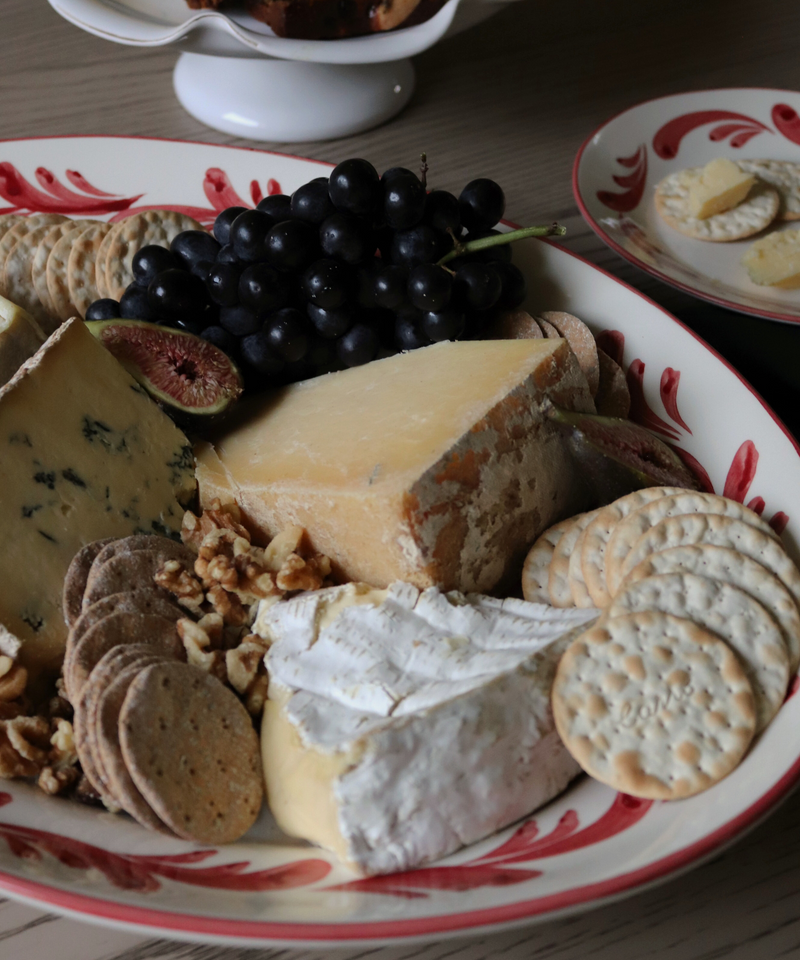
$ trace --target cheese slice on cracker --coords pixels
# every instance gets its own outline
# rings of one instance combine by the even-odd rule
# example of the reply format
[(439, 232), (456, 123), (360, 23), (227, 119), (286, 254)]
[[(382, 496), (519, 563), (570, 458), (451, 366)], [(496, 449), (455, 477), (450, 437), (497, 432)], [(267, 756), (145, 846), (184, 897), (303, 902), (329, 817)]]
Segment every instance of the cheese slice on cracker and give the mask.
[(745, 199), (756, 181), (755, 174), (743, 172), (733, 161), (726, 158), (716, 158), (704, 166), (698, 177), (691, 182), (689, 189), (689, 211), (693, 217), (703, 220), (732, 209)]

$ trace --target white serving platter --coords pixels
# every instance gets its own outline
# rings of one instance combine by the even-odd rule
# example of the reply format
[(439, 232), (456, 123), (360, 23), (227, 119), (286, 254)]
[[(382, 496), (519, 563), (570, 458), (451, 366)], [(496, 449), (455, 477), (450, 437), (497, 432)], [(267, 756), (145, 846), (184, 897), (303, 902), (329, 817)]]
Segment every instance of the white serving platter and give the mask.
[[(618, 254), (652, 275), (692, 295), (745, 314), (788, 323), (800, 323), (800, 291), (754, 285), (740, 261), (755, 237), (727, 243), (714, 243), (689, 238), (668, 226), (655, 211), (654, 192), (659, 181), (672, 172), (705, 164), (716, 157), (800, 161), (800, 92), (757, 88), (732, 88), (697, 91), (667, 96), (636, 105), (607, 121), (586, 140), (577, 154), (573, 172), (573, 189), (579, 208), (593, 230)], [(797, 223), (777, 220), (765, 232), (797, 228)]]
[[(24, 782), (0, 782), (0, 889), (6, 895), (51, 911), (152, 936), (237, 945), (336, 946), (430, 940), (518, 926), (584, 910), (636, 892), (699, 864), (754, 826), (786, 796), (800, 777), (800, 697), (791, 696), (741, 765), (720, 785), (687, 801), (659, 803), (629, 798), (584, 777), (529, 819), (429, 867), (381, 878), (360, 879), (325, 852), (282, 837), (266, 812), (248, 835), (234, 845), (211, 849), (149, 833), (127, 818), (49, 797)], [(788, 550), (798, 558), (796, 531), (800, 514), (800, 459), (797, 445), (763, 402), (723, 360), (672, 316), (631, 288), (555, 244), (531, 240), (518, 245), (513, 256), (530, 280), (529, 309), (567, 309), (586, 320), (625, 366), (633, 395), (635, 417), (684, 452), (716, 491), (748, 503), (781, 530)], [(70, 137), (0, 142), (0, 212), (50, 210), (77, 216), (119, 217), (149, 206), (183, 209), (207, 224), (227, 205), (254, 203), (264, 192), (290, 192), (329, 167), (293, 157), (211, 145), (129, 138)]]

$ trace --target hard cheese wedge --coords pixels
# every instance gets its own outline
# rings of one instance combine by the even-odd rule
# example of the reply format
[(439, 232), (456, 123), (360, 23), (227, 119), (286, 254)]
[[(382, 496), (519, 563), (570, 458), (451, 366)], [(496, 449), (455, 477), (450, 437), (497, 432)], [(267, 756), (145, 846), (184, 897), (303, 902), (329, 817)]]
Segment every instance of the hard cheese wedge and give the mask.
[(7, 383), (25, 361), (29, 359), (39, 349), (45, 338), (41, 329), (33, 317), (23, 309), (0, 295), (0, 387)]
[(0, 513), (0, 540), (3, 544), (0, 565), (0, 624), (23, 641), (20, 658), (29, 668), (58, 667), (67, 633), (61, 610), (62, 586), (69, 563), (80, 547), (98, 538), (141, 532), (179, 532), (184, 508), (194, 491), (193, 457), (187, 439), (79, 321), (71, 321), (61, 327), (0, 391), (0, 485), (3, 507)]
[(286, 603), (263, 605), (254, 629), (272, 643), (267, 658), (271, 687), (262, 722), (262, 749), (268, 804), (283, 831), (322, 845), (367, 875), (410, 869), (476, 841), (522, 817), (560, 792), (579, 771), (555, 732), (549, 701), (556, 666), (568, 640), (596, 616), (597, 611), (557, 609), (514, 599), (504, 601), (427, 589), (423, 594), (408, 584), (396, 583), (383, 592), (354, 584), (311, 593)]
[(245, 408), (239, 422), (212, 443), (197, 449), (199, 493), (205, 507), (215, 498), (238, 501), (250, 523), (265, 537), (272, 537), (289, 523), (305, 527), (316, 549), (330, 556), (340, 575), (380, 586), (401, 579), (423, 587), (431, 585), (487, 592), (519, 569), (527, 547), (546, 526), (582, 507), (583, 493), (563, 441), (542, 417), (541, 404), (547, 396), (564, 408), (593, 411), (587, 384), (566, 341), (557, 339), (443, 343), (295, 385)]
[(770, 234), (754, 242), (748, 249), (741, 260), (748, 271), (751, 280), (758, 285), (768, 285), (788, 289), (800, 288), (800, 230), (788, 230)]
[(705, 219), (733, 208), (744, 200), (756, 180), (754, 175), (742, 172), (734, 162), (725, 158), (718, 158), (709, 162), (702, 170), (699, 177), (691, 183), (689, 194), (689, 210), (692, 215), (700, 219)]

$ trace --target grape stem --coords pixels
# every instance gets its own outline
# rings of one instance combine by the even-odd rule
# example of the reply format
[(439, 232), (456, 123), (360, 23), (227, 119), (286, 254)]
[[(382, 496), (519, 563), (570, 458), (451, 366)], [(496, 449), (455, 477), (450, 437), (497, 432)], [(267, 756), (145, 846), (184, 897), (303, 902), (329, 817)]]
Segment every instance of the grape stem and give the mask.
[(464, 255), (497, 246), (511, 243), (515, 241), (531, 237), (564, 236), (566, 232), (566, 228), (556, 223), (548, 225), (527, 227), (500, 234), (473, 240), (464, 243), (456, 241), (454, 248), (439, 260), (437, 265), (443, 266), (450, 261)]

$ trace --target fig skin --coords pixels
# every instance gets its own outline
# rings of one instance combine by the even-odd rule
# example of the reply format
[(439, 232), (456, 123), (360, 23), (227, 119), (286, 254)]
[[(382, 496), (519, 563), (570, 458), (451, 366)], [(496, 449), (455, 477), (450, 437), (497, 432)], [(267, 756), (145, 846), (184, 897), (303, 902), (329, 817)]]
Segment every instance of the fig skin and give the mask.
[(609, 503), (634, 490), (650, 486), (674, 486), (698, 491), (703, 489), (699, 481), (672, 449), (645, 428), (629, 420), (564, 410), (548, 401), (544, 408), (545, 417), (563, 434), (576, 467), (587, 489), (587, 496), (598, 506)]
[[(241, 396), (243, 389), (243, 378), (237, 366), (223, 351), (206, 340), (182, 330), (159, 326), (147, 321), (114, 319), (86, 322), (86, 326), (159, 405), (174, 419), (190, 423), (206, 423), (226, 412)], [(193, 374), (187, 380), (186, 373), (178, 368), (181, 364)], [(169, 382), (174, 377), (174, 385)]]

